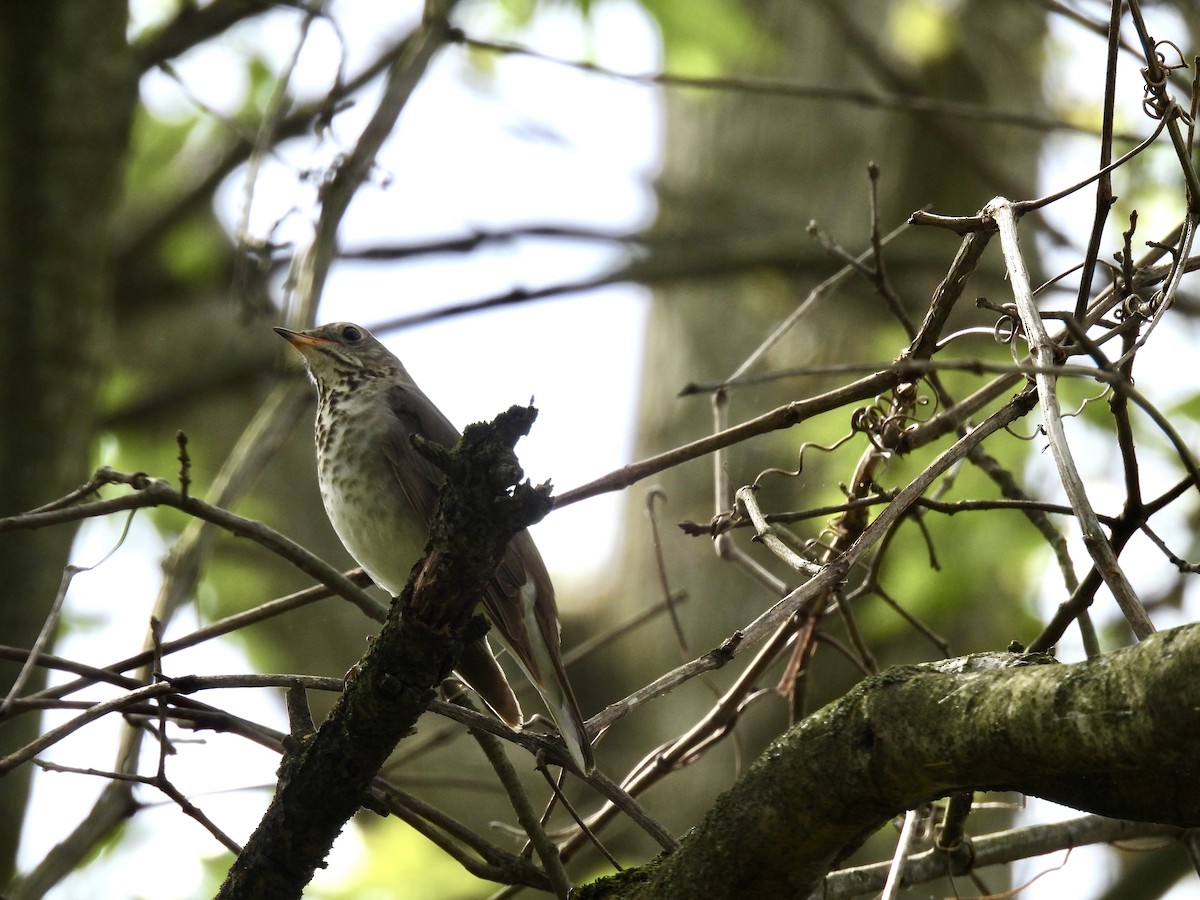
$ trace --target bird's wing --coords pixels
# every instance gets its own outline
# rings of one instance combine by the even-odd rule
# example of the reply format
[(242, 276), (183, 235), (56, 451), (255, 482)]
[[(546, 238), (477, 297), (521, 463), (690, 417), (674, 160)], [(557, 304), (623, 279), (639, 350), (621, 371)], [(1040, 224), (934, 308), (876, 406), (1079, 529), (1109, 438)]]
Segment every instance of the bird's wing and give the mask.
[(410, 440), (411, 435), (416, 434), (430, 441), (450, 447), (458, 441), (460, 434), (452, 424), (414, 384), (392, 386), (387, 393), (387, 403), (400, 426), (389, 430), (384, 445), (384, 449), (402, 489), (421, 521), (428, 526), (436, 507), (438, 491), (444, 479), (444, 474), (428, 460), (414, 449)]
[[(385, 451), (404, 493), (423, 522), (428, 525), (433, 516), (444, 474), (411, 446), (410, 435), (415, 434), (448, 447), (456, 443), (461, 434), (414, 384), (402, 384), (388, 388), (387, 403), (401, 426), (390, 431), (385, 442)], [(501, 638), (536, 679), (544, 674), (544, 667), (528, 650), (530, 633), (521, 598), (521, 589), (532, 575), (541, 582), (539, 594), (550, 598), (547, 620), (541, 627), (549, 627), (557, 645), (557, 616), (548, 574), (529, 535), (523, 532), (512, 541), (482, 602), (485, 612), (496, 628)], [(525, 559), (532, 561), (528, 568)]]
[(557, 650), (559, 625), (552, 584), (536, 546), (527, 531), (522, 531), (512, 539), (483, 600), (485, 611), (498, 630), (503, 641), (515, 655), (535, 686), (553, 674), (546, 669), (548, 662), (537, 643), (549, 636), (553, 638), (552, 646)]
[[(413, 448), (410, 437), (415, 434), (448, 447), (453, 446), (461, 436), (456, 428), (415, 385), (393, 385), (387, 392), (387, 401), (400, 426), (389, 430), (383, 447), (401, 488), (426, 528), (434, 513), (444, 474)], [(485, 638), (466, 646), (456, 671), (509, 726), (518, 727), (522, 718), (519, 704)]]
[(518, 728), (522, 723), (522, 711), (515, 694), (493, 653), (486, 638), (466, 644), (455, 671), (488, 705), (497, 715), (511, 727)]

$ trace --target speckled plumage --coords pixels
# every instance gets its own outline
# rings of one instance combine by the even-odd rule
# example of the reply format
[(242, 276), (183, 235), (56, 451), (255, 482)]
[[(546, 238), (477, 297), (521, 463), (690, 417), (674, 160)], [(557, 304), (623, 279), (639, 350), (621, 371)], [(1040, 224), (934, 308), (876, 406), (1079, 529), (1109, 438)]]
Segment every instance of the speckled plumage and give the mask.
[[(377, 584), (395, 596), (403, 589), (413, 562), (397, 549), (424, 542), (443, 474), (414, 450), (408, 438), (415, 433), (449, 447), (460, 434), (414, 383), (400, 361), (366, 330), (349, 323), (336, 323), (303, 332), (275, 329), (301, 353), (319, 393), (315, 429), (318, 475), (323, 502), (334, 528), (346, 548)], [(498, 634), (545, 701), (576, 764), (587, 772), (594, 768), (590, 742), (561, 661), (556, 603), (548, 573), (528, 532), (516, 535), (481, 603)], [(520, 706), (485, 641), (469, 646), (457, 671), (501, 717), (516, 727), (521, 721)]]
[(395, 481), (392, 465), (383, 449), (389, 430), (396, 424), (382, 397), (387, 384), (381, 380), (392, 376), (381, 372), (377, 377), (363, 380), (347, 378), (331, 389), (318, 382), (319, 401), (315, 427), (318, 479), (324, 506), (341, 541), (377, 584), (394, 596), (402, 591), (413, 560), (405, 560), (396, 548), (424, 542), (425, 528), (402, 492), (379, 487)]

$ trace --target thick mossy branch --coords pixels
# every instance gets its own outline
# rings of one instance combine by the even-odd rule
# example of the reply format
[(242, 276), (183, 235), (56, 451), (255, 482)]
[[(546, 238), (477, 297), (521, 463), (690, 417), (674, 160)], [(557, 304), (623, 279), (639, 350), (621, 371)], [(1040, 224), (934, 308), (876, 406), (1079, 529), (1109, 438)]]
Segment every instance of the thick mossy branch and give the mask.
[(1156, 634), (1141, 643), (1088, 662), (1070, 665), (1028, 665), (1029, 658), (1010, 654), (984, 654), (943, 663), (893, 668), (865, 681), (845, 697), (810, 716), (773, 744), (740, 780), (716, 802), (701, 825), (687, 835), (678, 851), (645, 867), (587, 886), (580, 897), (667, 898), (804, 897), (818, 888), (826, 872), (890, 818), (933, 798), (963, 790), (1016, 790), (1103, 815), (1193, 827), (1200, 825), (1200, 652), (1200, 624)]
[(414, 569), (402, 597), (393, 602), (386, 621), (324, 724), (284, 760), (276, 793), (264, 817), (231, 870), (219, 895), (223, 898), (299, 897), (317, 867), (321, 867), (334, 839), (365, 798), (370, 783), (401, 738), (410, 731), (434, 695), (435, 687), (453, 670), (465, 642), (480, 637), (482, 625), (471, 615), (514, 535), (550, 511), (549, 490), (518, 483), (523, 475), (512, 448), (529, 429), (537, 413), (533, 408), (513, 407), (492, 423), (470, 426), (454, 450), (430, 450), (447, 473), (425, 557)]

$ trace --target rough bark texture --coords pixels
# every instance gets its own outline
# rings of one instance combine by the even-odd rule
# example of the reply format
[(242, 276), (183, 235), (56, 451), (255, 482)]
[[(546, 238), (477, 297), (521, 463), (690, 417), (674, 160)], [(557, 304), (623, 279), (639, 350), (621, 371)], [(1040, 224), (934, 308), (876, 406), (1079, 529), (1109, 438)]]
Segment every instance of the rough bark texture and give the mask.
[[(125, 40), (126, 8), (119, 0), (47, 0), (0, 4), (0, 334), (5, 335), (0, 372), (0, 516), (34, 507), (86, 480), (99, 373), (105, 350), (110, 309), (110, 215), (121, 181), (121, 158), (136, 97), (136, 85)], [(0, 605), (0, 628), (5, 644), (30, 646), (55, 595), (73, 535), (69, 529), (48, 529), (9, 536), (0, 546), (0, 581), (7, 591)], [(0, 886), (8, 884), (28, 786), (28, 767), (0, 782)], [(26, 716), (27, 727), (6, 729), (2, 753), (32, 738), (36, 720)], [(0, 691), (7, 691), (19, 668), (6, 663), (0, 669)]]
[(1200, 626), (1191, 625), (1155, 635), (1140, 644), (1088, 662), (1071, 665), (1021, 665), (1027, 658), (1002, 654), (981, 654), (936, 664), (896, 667), (865, 681), (845, 697), (809, 717), (772, 745), (736, 785), (720, 797), (701, 825), (686, 837), (679, 851), (648, 866), (588, 886), (581, 897), (691, 898), (800, 897), (817, 888), (827, 871), (890, 818), (931, 799), (962, 790), (1015, 790), (1104, 815), (1190, 827), (1200, 826), (1200, 679)]

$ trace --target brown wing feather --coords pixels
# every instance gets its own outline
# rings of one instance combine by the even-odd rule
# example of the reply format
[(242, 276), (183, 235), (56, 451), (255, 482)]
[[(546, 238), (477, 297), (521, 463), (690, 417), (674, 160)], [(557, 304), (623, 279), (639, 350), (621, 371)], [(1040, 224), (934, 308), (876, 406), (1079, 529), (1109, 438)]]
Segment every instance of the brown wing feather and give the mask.
[[(438, 491), (444, 479), (443, 473), (412, 448), (409, 436), (415, 434), (448, 447), (459, 441), (460, 433), (416, 385), (395, 385), (388, 390), (388, 404), (401, 426), (389, 434), (384, 448), (403, 491), (422, 521), (428, 525), (435, 511)], [(550, 580), (528, 533), (523, 531), (511, 544), (482, 602), (485, 612), (506, 644), (536, 673), (538, 668), (526, 650), (529, 638), (521, 614), (519, 591), (528, 576), (520, 556), (536, 557), (536, 565), (546, 585)], [(557, 614), (551, 600), (551, 615)], [(533, 553), (524, 553), (526, 545)]]
[(404, 493), (421, 520), (428, 525), (435, 511), (438, 491), (444, 479), (443, 472), (414, 450), (409, 437), (415, 433), (431, 441), (450, 447), (458, 441), (461, 434), (415, 385), (394, 385), (387, 391), (387, 402), (401, 427), (389, 431), (384, 449)]
[[(460, 437), (459, 432), (416, 386), (411, 384), (394, 386), (388, 389), (387, 401), (400, 426), (389, 431), (383, 448), (404, 494), (423, 523), (428, 526), (436, 507), (438, 492), (444, 479), (443, 473), (413, 448), (409, 436), (416, 434), (445, 446), (452, 446)], [(457, 672), (493, 709), (500, 717), (516, 728), (521, 722), (521, 711), (517, 699), (486, 641), (482, 640), (466, 647)], [(489, 608), (487, 614), (497, 621)]]
[(520, 592), (527, 581), (533, 580), (537, 588), (535, 612), (542, 638), (556, 656), (560, 644), (556, 606), (552, 584), (536, 546), (527, 531), (522, 531), (513, 538), (483, 599), (485, 611), (510, 648), (516, 653), (536, 684), (544, 684), (551, 673), (543, 672), (530, 649), (533, 637), (528, 632)]
[[(537, 684), (544, 676), (530, 651), (530, 636), (527, 632), (520, 592), (530, 574), (518, 547), (523, 541), (533, 548), (533, 543), (527, 532), (521, 532), (511, 542), (482, 600), (482, 604), (489, 619), (494, 625), (507, 646), (516, 654)], [(535, 563), (545, 571), (539, 556)], [(537, 554), (535, 547), (532, 553)]]

